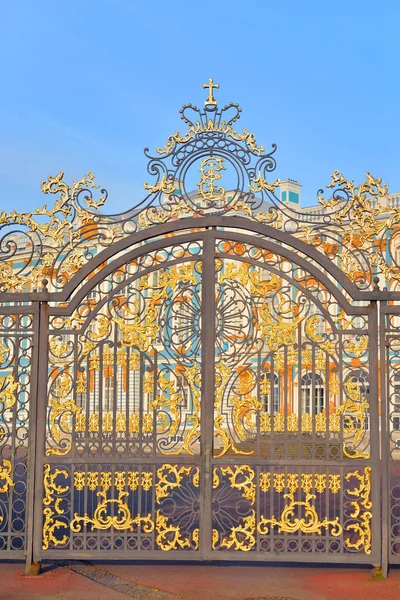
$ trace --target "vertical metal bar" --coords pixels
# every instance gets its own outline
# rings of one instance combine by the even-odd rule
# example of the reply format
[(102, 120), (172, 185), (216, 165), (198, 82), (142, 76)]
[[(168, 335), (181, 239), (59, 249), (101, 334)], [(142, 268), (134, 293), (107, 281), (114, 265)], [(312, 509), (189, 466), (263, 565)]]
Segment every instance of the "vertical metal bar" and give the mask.
[[(343, 334), (341, 330), (338, 334), (339, 340), (338, 347), (338, 355), (339, 359), (338, 368), (337, 378), (339, 383), (338, 398), (338, 407), (340, 407), (344, 400), (344, 392), (343, 361), (342, 359), (344, 350), (343, 347)], [(339, 436), (340, 452), (340, 458), (343, 459), (344, 457), (343, 446), (344, 448), (344, 417), (345, 416), (341, 415), (340, 420)]]
[[(289, 414), (288, 407), (289, 400), (288, 381), (288, 357), (287, 346), (285, 343), (284, 348), (283, 356), (284, 370), (284, 383), (283, 381), (284, 387), (283, 391), (284, 409), (284, 426), (285, 436), (287, 440), (287, 435), (288, 427), (287, 429), (288, 415)], [(286, 450), (287, 453), (287, 447)]]
[[(256, 455), (259, 459), (261, 456), (261, 444), (260, 421), (260, 413), (264, 411), (264, 406), (262, 409), (257, 411), (256, 416)], [(261, 373), (261, 368), (262, 360), (261, 349), (257, 354), (257, 379), (256, 392), (257, 402), (261, 401), (260, 387)]]
[(144, 444), (143, 435), (143, 424), (144, 392), (144, 388), (145, 366), (145, 358), (144, 354), (140, 351), (139, 368), (139, 384), (138, 407), (139, 424), (138, 431), (138, 435), (139, 455), (143, 457), (143, 448)]
[(312, 350), (312, 359), (311, 382), (311, 388), (310, 409), (310, 413), (312, 417), (312, 437), (313, 441), (312, 446), (312, 455), (315, 459), (316, 447), (316, 402), (315, 393), (316, 385), (315, 376), (316, 366), (315, 362), (315, 358), (316, 347), (314, 342), (311, 346)]
[(370, 410), (370, 448), (372, 472), (372, 500), (373, 506), (372, 529), (372, 553), (376, 557), (374, 566), (380, 568), (381, 552), (382, 545), (381, 536), (380, 501), (380, 487), (381, 483), (380, 466), (379, 430), (378, 411), (378, 335), (378, 324), (377, 301), (371, 301), (369, 308), (369, 320), (368, 324), (369, 342), (369, 390), (370, 394), (369, 398)]
[(42, 542), (43, 495), (43, 468), (45, 456), (46, 426), (47, 393), (48, 371), (48, 331), (49, 327), (48, 316), (48, 304), (43, 302), (39, 308), (38, 337), (38, 369), (36, 427), (36, 445), (35, 449), (36, 457), (35, 463), (34, 486), (33, 534), (33, 552), (31, 564), (40, 562)]
[[(95, 401), (94, 399), (96, 392), (96, 371), (93, 369), (91, 369), (90, 356), (90, 352), (86, 358), (87, 371), (88, 375), (88, 383), (86, 393), (86, 404), (84, 408), (85, 414), (85, 421), (83, 430), (84, 440), (82, 444), (84, 448), (84, 452), (86, 456), (89, 454), (90, 444), (89, 422), (91, 410), (91, 400), (92, 394), (93, 396), (93, 406)], [(91, 390), (93, 384), (93, 394)], [(97, 353), (97, 349), (95, 352)]]
[[(73, 337), (73, 343), (74, 347), (73, 354), (74, 358), (73, 375), (74, 380), (73, 391), (73, 399), (75, 404), (78, 405), (77, 398), (78, 395), (76, 390), (77, 390), (78, 363), (78, 348), (77, 337), (75, 334)], [(75, 417), (72, 421), (72, 428), (71, 435), (72, 439), (71, 450), (71, 454), (75, 459), (76, 453), (76, 449), (77, 445), (78, 437), (76, 430), (76, 421)], [(82, 394), (80, 404), (81, 406), (82, 400)]]
[(118, 361), (118, 328), (114, 325), (114, 341), (113, 354), (112, 377), (113, 384), (112, 389), (112, 441), (111, 441), (113, 450), (112, 451), (113, 456), (117, 456), (117, 440), (116, 423), (118, 411), (117, 408), (118, 401), (117, 394), (117, 387), (119, 390), (118, 379), (117, 375), (119, 370)]
[[(274, 355), (273, 351), (270, 355), (270, 382), (269, 405), (269, 411), (271, 423), (271, 437), (273, 437), (274, 427), (275, 398), (275, 370)], [(277, 382), (278, 396), (277, 401), (281, 402), (280, 401), (281, 393), (281, 380), (280, 375), (276, 375), (278, 376)], [(274, 458), (273, 454), (271, 458)]]
[[(125, 455), (129, 456), (130, 437), (129, 433), (130, 409), (130, 383), (132, 378), (131, 375), (130, 364), (131, 352), (129, 347), (127, 347), (126, 350), (125, 381), (125, 407), (126, 423), (124, 436), (125, 436), (124, 444), (125, 450)], [(133, 389), (132, 396), (134, 393), (134, 385)], [(123, 403), (120, 405), (123, 406)]]
[(382, 509), (381, 519), (382, 523), (382, 529), (381, 568), (383, 576), (387, 577), (388, 572), (389, 552), (389, 513), (390, 509), (389, 502), (389, 471), (390, 467), (389, 454), (389, 433), (388, 429), (387, 392), (387, 382), (389, 378), (389, 359), (388, 350), (386, 344), (386, 302), (380, 302), (380, 317), (379, 322), (380, 344), (380, 427), (381, 438), (380, 440), (381, 458), (381, 487)]
[[(15, 472), (18, 461), (16, 454), (17, 450), (17, 414), (19, 403), (19, 395), (17, 390), (16, 395), (17, 400), (14, 404), (12, 408), (11, 437), (11, 449), (10, 460), (12, 464), (12, 472)], [(22, 352), (21, 337), (23, 340), (23, 333), (17, 333), (20, 328), (20, 320), (23, 315), (16, 315), (16, 323), (15, 321), (16, 330), (14, 352), (15, 362), (13, 372), (14, 379), (19, 382), (20, 376), (18, 367), (20, 358), (20, 352)], [(6, 513), (8, 514), (7, 525), (7, 550), (11, 550), (13, 513), (13, 489), (10, 485), (8, 492), (8, 499)]]
[(325, 356), (325, 390), (323, 387), (324, 398), (325, 414), (326, 418), (325, 435), (325, 452), (326, 460), (330, 460), (330, 450), (331, 446), (330, 441), (330, 426), (329, 422), (330, 418), (330, 380), (329, 359), (329, 355), (326, 351)]
[[(153, 394), (152, 401), (155, 407), (155, 402), (157, 395), (157, 390), (159, 369), (158, 362), (158, 354), (157, 349), (154, 349), (153, 368), (154, 373), (153, 388)], [(153, 410), (153, 425), (152, 448), (152, 456), (156, 459), (157, 453), (157, 409), (155, 408)]]
[(200, 551), (203, 560), (212, 549), (212, 459), (214, 408), (215, 368), (215, 331), (216, 317), (215, 294), (215, 234), (211, 231), (207, 231), (204, 240), (202, 274), (202, 300), (201, 313), (202, 321), (201, 342), (202, 346), (201, 391), (201, 470), (203, 474), (201, 481), (201, 495), (202, 499), (200, 519)]
[(303, 450), (302, 445), (303, 441), (302, 430), (303, 403), (302, 378), (302, 322), (298, 326), (298, 338), (297, 342), (298, 346), (298, 360), (297, 383), (297, 403), (298, 425), (298, 435), (299, 445), (298, 456), (299, 458), (303, 456)]
[(28, 440), (27, 440), (29, 452), (28, 460), (27, 491), (26, 530), (26, 572), (30, 573), (30, 568), (33, 563), (33, 525), (35, 476), (37, 413), (38, 385), (39, 351), (40, 311), (40, 304), (34, 304), (32, 308), (33, 318), (32, 353), (33, 353), (31, 365), (31, 381), (29, 401), (28, 432)]

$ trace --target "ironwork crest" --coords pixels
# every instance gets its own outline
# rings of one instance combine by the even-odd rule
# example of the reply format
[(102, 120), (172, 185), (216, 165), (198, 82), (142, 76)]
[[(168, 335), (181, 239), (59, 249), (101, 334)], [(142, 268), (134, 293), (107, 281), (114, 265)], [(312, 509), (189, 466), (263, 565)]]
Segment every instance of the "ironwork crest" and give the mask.
[[(38, 293), (49, 279), (53, 290), (61, 290), (77, 271), (93, 257), (89, 247), (95, 243), (104, 248), (136, 231), (169, 221), (192, 216), (238, 214), (294, 235), (340, 266), (350, 281), (363, 291), (376, 289), (378, 281), (395, 289), (400, 278), (400, 268), (395, 255), (400, 219), (400, 208), (389, 209), (379, 201), (387, 195), (389, 187), (367, 172), (365, 182), (356, 184), (335, 170), (327, 187), (327, 195), (320, 189), (317, 195), (320, 210), (295, 209), (286, 205), (276, 194), (281, 180), (269, 181), (269, 176), (276, 168), (276, 144), (268, 152), (247, 129), (237, 130), (235, 124), (240, 117), (241, 109), (238, 104), (231, 103), (219, 108), (213, 94), (216, 86), (211, 79), (204, 87), (211, 89), (202, 109), (188, 103), (179, 111), (187, 128), (182, 134), (177, 131), (168, 137), (164, 146), (157, 148), (155, 155), (146, 149), (145, 154), (149, 159), (147, 169), (154, 181), (144, 183), (146, 194), (127, 212), (115, 215), (107, 215), (100, 212), (107, 198), (107, 192), (96, 184), (92, 172), (70, 185), (63, 181), (63, 172), (42, 182), (42, 193), (58, 196), (51, 209), (46, 205), (31, 212), (0, 213), (0, 290), (4, 292), (26, 292), (30, 283)], [(22, 264), (17, 264), (18, 248), (14, 237), (19, 234), (29, 236), (29, 252)], [(229, 188), (223, 184), (229, 170)], [(94, 192), (99, 192), (98, 200), (94, 198)]]

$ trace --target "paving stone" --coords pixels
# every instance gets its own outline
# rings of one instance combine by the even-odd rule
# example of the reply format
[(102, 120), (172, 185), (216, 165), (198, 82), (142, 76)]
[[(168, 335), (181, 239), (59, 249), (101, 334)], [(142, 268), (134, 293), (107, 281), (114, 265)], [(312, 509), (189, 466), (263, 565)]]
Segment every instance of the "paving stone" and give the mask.
[(180, 596), (138, 584), (128, 581), (109, 572), (105, 569), (96, 565), (88, 564), (73, 563), (68, 565), (69, 569), (90, 579), (95, 582), (120, 593), (130, 598), (137, 600), (186, 600)]

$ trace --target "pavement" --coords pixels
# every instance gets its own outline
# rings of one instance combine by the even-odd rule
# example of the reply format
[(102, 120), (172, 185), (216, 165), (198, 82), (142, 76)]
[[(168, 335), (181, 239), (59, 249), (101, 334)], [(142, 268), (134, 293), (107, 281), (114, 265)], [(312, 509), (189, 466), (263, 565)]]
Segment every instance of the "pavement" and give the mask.
[(139, 600), (355, 600), (400, 600), (400, 569), (392, 569), (388, 579), (373, 580), (370, 569), (335, 567), (265, 566), (261, 565), (249, 566), (228, 565), (158, 564), (102, 564), (76, 563), (64, 566), (54, 565), (44, 565), (42, 574), (36, 577), (24, 575), (24, 564), (2, 562), (0, 566), (0, 600), (125, 600), (130, 597)]

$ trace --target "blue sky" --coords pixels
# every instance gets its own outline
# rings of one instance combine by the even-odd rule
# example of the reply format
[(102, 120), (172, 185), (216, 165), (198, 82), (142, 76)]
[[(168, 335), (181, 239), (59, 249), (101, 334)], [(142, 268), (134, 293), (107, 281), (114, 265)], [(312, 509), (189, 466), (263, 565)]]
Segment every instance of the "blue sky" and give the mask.
[(333, 169), (340, 169), (348, 178), (360, 180), (367, 170), (389, 183), (391, 192), (400, 192), (400, 94), (399, 71), (400, 45), (399, 39), (400, 3), (396, 0), (272, 1), (266, 0), (226, 1), (62, 0), (3, 2), (0, 29), (2, 92), (0, 96), (0, 185), (1, 193), (0, 210), (30, 210), (50, 200), (39, 192), (41, 180), (64, 169), (67, 180), (80, 179), (89, 169), (95, 173), (98, 182), (109, 190), (108, 213), (127, 209), (143, 195), (143, 181), (149, 180), (142, 148), (156, 149), (177, 129), (184, 129), (178, 111), (184, 102), (203, 103), (202, 84), (211, 76), (222, 86), (216, 93), (221, 102), (239, 102), (244, 110), (238, 126), (250, 129), (264, 146), (278, 143), (276, 176), (296, 179), (303, 185), (302, 204), (314, 203), (317, 190), (328, 182)]

